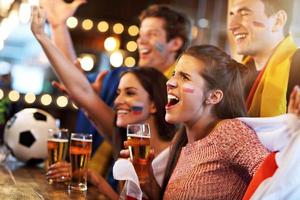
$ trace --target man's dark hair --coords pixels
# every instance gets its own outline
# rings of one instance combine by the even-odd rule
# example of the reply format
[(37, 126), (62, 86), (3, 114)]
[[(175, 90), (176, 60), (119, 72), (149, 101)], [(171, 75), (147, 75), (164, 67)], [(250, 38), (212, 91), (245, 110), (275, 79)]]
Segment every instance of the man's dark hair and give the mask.
[(265, 7), (265, 12), (267, 16), (270, 16), (281, 10), (285, 11), (287, 14), (287, 21), (284, 27), (284, 34), (286, 37), (289, 33), (289, 31), (291, 24), (293, 16), (293, 7), (294, 1), (292, 0), (261, 0), (263, 3)]
[(166, 31), (167, 35), (167, 41), (169, 41), (174, 38), (178, 37), (182, 39), (183, 43), (182, 47), (178, 50), (177, 55), (178, 56), (187, 48), (190, 43), (191, 39), (191, 28), (192, 24), (191, 21), (188, 16), (169, 7), (165, 5), (153, 5), (151, 6), (150, 6), (141, 13), (139, 17), (140, 21), (142, 21), (146, 18), (151, 17), (155, 17), (164, 19), (165, 23), (164, 27)]

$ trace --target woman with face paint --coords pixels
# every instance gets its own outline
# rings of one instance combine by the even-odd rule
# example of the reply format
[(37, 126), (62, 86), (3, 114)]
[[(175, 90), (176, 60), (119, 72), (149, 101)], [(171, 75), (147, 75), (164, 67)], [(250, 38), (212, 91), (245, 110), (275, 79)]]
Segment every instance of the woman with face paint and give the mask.
[(268, 152), (259, 141), (254, 131), (245, 124), (238, 120), (233, 118), (245, 116), (246, 112), (243, 97), (243, 85), (241, 79), (243, 67), (224, 52), (213, 46), (205, 45), (192, 47), (182, 54), (177, 63), (174, 75), (167, 83), (168, 97), (168, 103), (166, 106), (166, 121), (170, 123), (181, 123), (185, 126), (176, 139), (175, 143), (172, 147), (170, 159), (167, 167), (166, 174), (161, 193), (164, 199), (242, 199), (251, 178), (261, 163)]
[[(75, 101), (78, 106), (82, 108), (94, 123), (99, 132), (104, 133), (104, 137), (113, 144), (116, 158), (119, 154), (120, 150), (124, 148), (123, 143), (126, 138), (126, 128), (128, 124), (143, 123), (149, 123), (151, 131), (151, 135), (150, 144), (154, 151), (154, 156), (158, 155), (167, 149), (175, 133), (175, 126), (166, 122), (164, 118), (165, 116), (165, 110), (164, 108), (167, 103), (166, 90), (166, 79), (164, 75), (156, 69), (148, 67), (131, 69), (122, 75), (120, 81), (115, 102), (115, 109), (113, 110), (102, 101), (81, 72), (59, 52), (45, 33), (43, 29), (45, 19), (39, 8), (33, 8), (33, 12), (32, 31), (44, 50), (56, 73), (65, 86), (70, 97)], [(61, 182), (60, 177), (64, 177), (65, 182), (70, 176), (70, 164), (60, 162), (50, 166), (47, 177)], [(102, 193), (106, 194), (110, 199), (117, 199), (118, 195), (108, 185), (103, 178), (97, 176), (93, 173), (90, 173), (91, 181), (98, 186)], [(71, 74), (69, 68), (73, 68)]]

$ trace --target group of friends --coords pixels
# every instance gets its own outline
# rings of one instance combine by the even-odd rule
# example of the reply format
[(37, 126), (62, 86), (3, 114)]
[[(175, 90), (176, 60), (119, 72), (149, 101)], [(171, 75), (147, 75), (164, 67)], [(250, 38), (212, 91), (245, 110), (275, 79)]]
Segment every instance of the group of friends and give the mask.
[[(113, 148), (115, 159), (120, 155), (128, 156), (124, 146), (127, 125), (135, 123), (149, 123), (151, 130), (150, 143), (155, 159), (163, 160), (158, 168), (149, 165), (149, 178), (141, 187), (148, 199), (251, 199), (263, 180), (273, 177), (278, 167), (276, 161), (276, 152), (262, 143), (255, 130), (241, 119), (248, 116), (260, 121), (259, 117), (271, 117), (289, 113), (300, 118), (300, 91), (296, 81), (289, 81), (293, 77), (290, 72), (297, 52), (297, 46), (289, 32), (292, 13), (292, 1), (272, 0), (233, 0), (229, 8), (228, 29), (236, 48), (237, 53), (244, 56), (243, 64), (236, 61), (229, 55), (219, 48), (211, 45), (190, 46), (192, 24), (186, 15), (164, 5), (153, 5), (141, 12), (140, 19), (140, 29), (137, 41), (139, 54), (138, 66), (134, 68), (121, 67), (110, 72), (101, 72), (93, 83), (89, 82), (86, 77), (76, 65), (76, 56), (68, 29), (65, 22), (85, 0), (75, 0), (71, 3), (66, 3), (62, 0), (41, 0), (41, 7), (33, 7), (31, 30), (42, 47), (61, 82), (54, 84), (65, 92), (84, 112), (99, 132)], [(111, 199), (124, 198), (124, 189), (114, 190), (102, 176), (95, 172), (89, 171), (89, 181), (98, 187), (99, 191)], [(60, 162), (49, 167), (47, 177), (59, 181), (61, 176), (70, 177), (70, 163)], [(53, 31), (51, 40), (44, 31), (46, 17)], [(261, 197), (268, 198), (268, 192)], [(300, 123), (298, 119), (292, 123)]]

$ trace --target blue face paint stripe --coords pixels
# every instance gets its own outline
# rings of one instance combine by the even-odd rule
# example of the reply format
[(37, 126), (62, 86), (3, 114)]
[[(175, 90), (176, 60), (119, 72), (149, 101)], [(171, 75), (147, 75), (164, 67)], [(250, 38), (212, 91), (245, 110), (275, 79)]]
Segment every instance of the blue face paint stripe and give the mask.
[(163, 49), (165, 49), (163, 44), (156, 42), (155, 45), (155, 49), (161, 53), (165, 50)]

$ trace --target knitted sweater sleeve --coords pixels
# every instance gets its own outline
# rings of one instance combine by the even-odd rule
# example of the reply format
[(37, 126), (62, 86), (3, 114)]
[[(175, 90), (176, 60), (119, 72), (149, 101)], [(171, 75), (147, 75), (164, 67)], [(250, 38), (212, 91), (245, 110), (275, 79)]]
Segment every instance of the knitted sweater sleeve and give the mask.
[(221, 152), (228, 161), (234, 166), (240, 167), (246, 169), (252, 177), (262, 162), (264, 158), (268, 155), (268, 151), (260, 142), (257, 137), (255, 133), (252, 129), (242, 122), (236, 119), (232, 120), (224, 120), (219, 126), (216, 131), (220, 131), (219, 136), (216, 141), (217, 142)]

